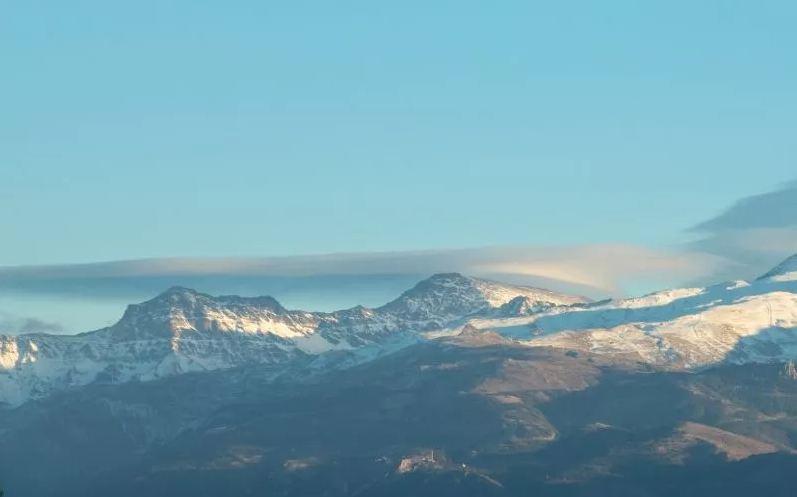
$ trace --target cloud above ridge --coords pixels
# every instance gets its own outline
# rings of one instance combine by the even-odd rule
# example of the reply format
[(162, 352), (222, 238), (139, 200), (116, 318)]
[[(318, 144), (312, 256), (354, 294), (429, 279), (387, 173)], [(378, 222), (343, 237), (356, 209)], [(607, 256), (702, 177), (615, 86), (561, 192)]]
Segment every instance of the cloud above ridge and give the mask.
[(5, 312), (0, 312), (0, 334), (7, 334), (14, 335), (30, 333), (62, 333), (64, 329), (63, 325), (57, 322), (47, 321), (35, 317), (19, 316)]
[(639, 279), (674, 283), (695, 274), (708, 274), (722, 264), (722, 260), (714, 256), (692, 252), (661, 250), (622, 244), (605, 244), (570, 247), (530, 247), (526, 246), (426, 251), (335, 254), (289, 257), (243, 258), (185, 258), (151, 259), (70, 265), (8, 267), (0, 268), (0, 290), (14, 288), (31, 292), (90, 291), (92, 287), (98, 287), (98, 292), (108, 291), (108, 286), (163, 281), (167, 286), (193, 280), (210, 282), (260, 280), (312, 280), (320, 278), (362, 278), (383, 275), (405, 275), (417, 278), (440, 272), (458, 272), (479, 276), (508, 278), (519, 283), (544, 285), (555, 289), (586, 292), (592, 294), (616, 294)]
[[(271, 295), (288, 307), (311, 310), (336, 310), (356, 305), (379, 306), (393, 299), (422, 279), (439, 272), (455, 272), (597, 298), (603, 298), (676, 285), (696, 274), (707, 275), (721, 263), (721, 259), (703, 254), (658, 250), (628, 245), (593, 245), (576, 247), (497, 247), (470, 249), (400, 252), (336, 254), (294, 257), (236, 258), (168, 258), (50, 266), (0, 267), (0, 309), (37, 317), (8, 324), (0, 333), (41, 332), (81, 332), (109, 325), (119, 318), (127, 304), (146, 300), (174, 285), (187, 286), (210, 294)], [(55, 322), (64, 324), (58, 328), (51, 326)]]
[(743, 198), (718, 215), (694, 226), (689, 231), (701, 237), (689, 245), (688, 250), (710, 254), (730, 261), (717, 276), (723, 279), (749, 279), (758, 276), (785, 258), (797, 252), (797, 180), (783, 184), (773, 191)]
[(126, 304), (145, 300), (176, 284), (213, 294), (272, 295), (288, 307), (312, 310), (333, 310), (357, 305), (376, 306), (388, 302), (421, 279), (438, 272), (455, 272), (597, 298), (638, 294), (666, 287), (709, 284), (717, 281), (755, 278), (797, 251), (797, 182), (788, 183), (770, 192), (743, 198), (716, 216), (687, 230), (697, 238), (688, 244), (666, 248), (654, 248), (622, 243), (567, 246), (503, 246), (465, 249), (329, 254), (285, 257), (215, 258), (163, 258), (62, 265), (0, 267), (0, 333), (83, 331), (112, 323), (120, 316)]

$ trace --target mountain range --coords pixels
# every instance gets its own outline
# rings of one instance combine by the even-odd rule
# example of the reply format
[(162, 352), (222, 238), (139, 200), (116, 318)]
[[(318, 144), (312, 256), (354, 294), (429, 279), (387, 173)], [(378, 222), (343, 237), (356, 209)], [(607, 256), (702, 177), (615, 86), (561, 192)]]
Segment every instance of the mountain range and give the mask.
[(40, 398), (56, 391), (93, 383), (121, 383), (131, 381), (146, 381), (184, 373), (230, 368), (252, 364), (285, 365), (307, 360), (335, 351), (366, 357), (419, 340), (424, 332), (445, 329), (472, 317), (521, 316), (556, 307), (585, 303), (586, 299), (533, 288), (510, 285), (454, 274), (439, 274), (424, 280), (392, 302), (372, 310), (361, 306), (330, 313), (288, 310), (271, 297), (210, 296), (187, 288), (173, 287), (147, 302), (129, 306), (120, 320), (111, 327), (76, 335), (27, 334), (18, 336), (0, 336), (0, 403), (16, 406), (32, 398)]
[(380, 308), (357, 307), (329, 313), (289, 310), (270, 297), (211, 296), (184, 288), (172, 288), (149, 301), (129, 306), (120, 320), (108, 328), (72, 336), (36, 334), (0, 337), (0, 478), (11, 495), (572, 495), (748, 495), (753, 490), (791, 496), (787, 478), (797, 466), (797, 315), (797, 254), (756, 280), (662, 291), (636, 298), (600, 301), (448, 273), (431, 276)]

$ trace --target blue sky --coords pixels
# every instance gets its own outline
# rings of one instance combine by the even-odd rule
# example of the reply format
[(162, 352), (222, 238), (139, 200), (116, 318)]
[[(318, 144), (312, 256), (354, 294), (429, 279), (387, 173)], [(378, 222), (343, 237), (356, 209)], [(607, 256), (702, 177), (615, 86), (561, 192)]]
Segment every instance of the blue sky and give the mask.
[[(388, 252), (412, 259), (388, 285), (392, 293), (410, 277), (441, 269), (526, 276), (615, 294), (704, 278), (750, 276), (797, 247), (797, 178), (797, 58), (797, 3), (784, 1), (556, 2), (380, 2), (32, 1), (0, 3), (0, 267), (83, 263), (149, 258), (250, 258), (350, 252)], [(0, 314), (32, 315), (58, 321), (62, 316), (35, 312), (52, 306), (80, 314), (77, 297), (90, 309), (98, 303), (74, 292), (116, 275), (114, 265), (108, 272), (72, 284), (55, 301), (36, 292), (8, 297), (8, 289), (43, 287), (0, 271)], [(126, 301), (152, 294), (152, 282), (129, 295)], [(163, 285), (176, 273), (171, 269), (150, 278)], [(337, 265), (316, 261), (318, 272), (336, 272)], [(189, 259), (192, 269), (216, 264), (205, 259)], [(117, 314), (121, 298), (101, 321)], [(389, 273), (394, 261), (375, 268)], [(249, 266), (234, 263), (236, 276)], [(413, 252), (435, 250), (431, 258)]]
[(796, 8), (794, 2), (454, 2), (209, 2), (160, 0), (131, 2), (79, 1), (68, 2), (12, 1), (0, 5), (0, 39), (2, 114), (0, 121), (0, 220), (4, 233), (0, 265), (41, 264), (169, 256), (287, 255), (334, 252), (470, 247), (511, 244), (574, 244), (618, 241), (651, 245), (680, 243), (686, 228), (713, 215), (739, 197), (768, 190), (795, 176)]

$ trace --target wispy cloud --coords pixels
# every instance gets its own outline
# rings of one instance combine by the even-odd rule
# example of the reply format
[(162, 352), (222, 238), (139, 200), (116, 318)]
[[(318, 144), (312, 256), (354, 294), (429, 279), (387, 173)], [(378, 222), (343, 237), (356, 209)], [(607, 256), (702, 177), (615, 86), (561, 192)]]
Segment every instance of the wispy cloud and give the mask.
[[(378, 306), (394, 298), (421, 279), (438, 272), (456, 272), (599, 298), (678, 284), (684, 279), (715, 270), (715, 260), (700, 254), (655, 250), (625, 245), (596, 245), (577, 247), (498, 247), (474, 249), (378, 253), (340, 254), (294, 257), (250, 258), (180, 258), (109, 262), (77, 265), (12, 267), (0, 268), (0, 308), (41, 317), (41, 321), (62, 323), (69, 332), (85, 331), (107, 325), (119, 318), (127, 304), (148, 299), (172, 285), (182, 285), (213, 294), (272, 295), (288, 307), (315, 310), (333, 310), (357, 305)], [(40, 322), (15, 319), (0, 332), (48, 331)], [(60, 327), (52, 326), (49, 331), (60, 333)]]
[(48, 321), (33, 317), (16, 316), (10, 313), (0, 312), (0, 334), (9, 334), (13, 335), (31, 333), (60, 333), (64, 332), (64, 327), (58, 322)]
[[(600, 244), (573, 246), (523, 246), (421, 251), (333, 254), (292, 257), (216, 258), (165, 258), (49, 266), (0, 267), (0, 309), (14, 310), (15, 316), (0, 313), (0, 333), (41, 331), (58, 332), (63, 330), (82, 331), (114, 321), (127, 303), (144, 300), (175, 284), (215, 294), (272, 295), (289, 307), (328, 310), (360, 304), (375, 306), (387, 302), (422, 278), (438, 272), (458, 272), (598, 298), (630, 294), (666, 287), (755, 277), (797, 250), (797, 181), (767, 193), (744, 198), (720, 214), (689, 229), (700, 238), (688, 245), (668, 248), (652, 248), (629, 244)], [(18, 317), (22, 315), (38, 315), (40, 319)]]
[(689, 249), (721, 257), (732, 262), (724, 267), (717, 277), (752, 278), (764, 272), (781, 260), (797, 252), (797, 180), (783, 185), (773, 191), (744, 198), (717, 216), (696, 225), (690, 231), (702, 237), (690, 245)]
[(304, 285), (322, 279), (342, 280), (347, 278), (358, 280), (392, 275), (419, 278), (438, 272), (454, 271), (479, 276), (498, 277), (555, 289), (599, 295), (622, 293), (624, 288), (641, 279), (671, 284), (695, 274), (705, 275), (715, 270), (721, 261), (718, 257), (692, 252), (658, 250), (630, 245), (615, 244), (572, 247), (505, 247), (428, 251), (337, 254), (295, 257), (249, 258), (180, 258), (109, 262), (94, 264), (0, 268), (0, 288), (22, 290), (34, 292), (85, 291), (102, 294), (119, 287), (139, 288), (153, 285), (188, 284), (218, 287), (226, 285), (233, 288), (244, 283), (269, 287), (275, 283)]
[(631, 245), (616, 244), (540, 249), (530, 249), (510, 254), (497, 253), (492, 260), (473, 268), (475, 270), (514, 277), (523, 276), (545, 280), (556, 285), (574, 285), (606, 295), (624, 294), (630, 289), (649, 288), (677, 285), (695, 276), (706, 277), (717, 271), (727, 263), (723, 258), (698, 252), (675, 250), (653, 249)]
[(749, 196), (741, 199), (732, 206), (715, 217), (700, 223), (691, 229), (699, 232), (714, 233), (734, 230), (797, 227), (797, 181), (791, 181), (770, 192)]

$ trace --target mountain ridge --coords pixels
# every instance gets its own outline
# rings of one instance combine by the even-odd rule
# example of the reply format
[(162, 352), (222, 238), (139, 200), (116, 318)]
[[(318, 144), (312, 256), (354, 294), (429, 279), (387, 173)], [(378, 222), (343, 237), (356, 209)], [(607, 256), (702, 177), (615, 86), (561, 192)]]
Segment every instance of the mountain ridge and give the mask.
[[(148, 301), (128, 306), (118, 322), (106, 328), (72, 336), (38, 334), (0, 337), (0, 403), (11, 407), (58, 391), (98, 382), (118, 383), (152, 380), (186, 373), (258, 365), (281, 367), (306, 363), (320, 369), (347, 367), (420, 341), (459, 334), (465, 326), (497, 334), (522, 346), (562, 349), (576, 353), (596, 353), (607, 361), (634, 362), (665, 370), (694, 370), (725, 362), (767, 362), (797, 359), (797, 279), (789, 277), (797, 256), (792, 256), (753, 282), (731, 282), (700, 288), (676, 288), (633, 298), (598, 302), (536, 288), (505, 284), (454, 273), (439, 273), (425, 279), (381, 307), (358, 306), (328, 313), (286, 309), (274, 297), (213, 296), (184, 287), (171, 287)], [(322, 359), (332, 353), (335, 359)]]
[(38, 334), (0, 337), (0, 401), (12, 406), (59, 390), (103, 380), (109, 382), (144, 381), (187, 372), (220, 369), (252, 364), (282, 364), (331, 351), (354, 351), (367, 348), (393, 348), (412, 341), (418, 333), (442, 328), (474, 315), (491, 313), (516, 296), (544, 299), (545, 308), (586, 300), (535, 288), (503, 284), (453, 273), (432, 275), (389, 303), (373, 309), (361, 306), (332, 312), (316, 312), (286, 309), (273, 297), (212, 296), (189, 288), (175, 286), (142, 303), (129, 305), (118, 322), (106, 328), (71, 336)]
[[(659, 368), (694, 370), (711, 366), (725, 361), (738, 363), (779, 361), (797, 358), (797, 278), (763, 277), (750, 282), (734, 281), (698, 288), (669, 289), (634, 298), (607, 301), (580, 308), (557, 309), (523, 318), (474, 320), (478, 327), (506, 333), (528, 346), (542, 346), (584, 351), (599, 351), (605, 356), (626, 360), (631, 359)], [(792, 263), (797, 262), (794, 255), (766, 274), (789, 274)]]

